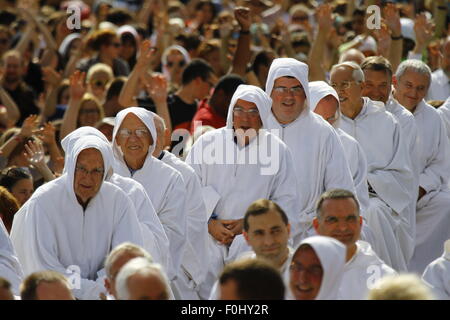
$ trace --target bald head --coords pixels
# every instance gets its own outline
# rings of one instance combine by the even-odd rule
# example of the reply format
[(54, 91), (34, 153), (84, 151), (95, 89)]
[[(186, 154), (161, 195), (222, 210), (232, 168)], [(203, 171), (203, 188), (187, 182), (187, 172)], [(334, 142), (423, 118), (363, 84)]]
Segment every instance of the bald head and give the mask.
[(359, 65), (361, 65), (365, 58), (365, 55), (360, 51), (356, 49), (350, 49), (341, 54), (339, 61), (339, 63), (350, 61), (348, 62), (354, 62), (358, 64)]

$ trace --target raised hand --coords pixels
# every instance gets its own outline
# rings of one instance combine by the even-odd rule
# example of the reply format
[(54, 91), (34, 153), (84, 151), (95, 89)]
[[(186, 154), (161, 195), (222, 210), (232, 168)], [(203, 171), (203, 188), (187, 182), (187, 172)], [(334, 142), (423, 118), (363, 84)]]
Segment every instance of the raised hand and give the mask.
[(425, 46), (432, 40), (435, 25), (430, 21), (428, 21), (426, 15), (423, 13), (416, 15), (415, 23), (414, 24), (414, 28), (416, 39), (416, 44), (421, 46)]
[(236, 19), (242, 31), (249, 31), (251, 24), (250, 9), (245, 7), (239, 7), (235, 8), (234, 13)]
[(389, 53), (389, 49), (392, 41), (390, 31), (388, 27), (385, 23), (382, 23), (380, 29), (376, 30), (374, 30), (374, 35), (377, 41), (377, 45), (378, 53), (386, 57)]
[(39, 135), (42, 140), (46, 145), (50, 145), (56, 142), (55, 135), (56, 129), (53, 125), (52, 123), (48, 122), (39, 130)]
[(150, 76), (150, 81), (145, 85), (147, 93), (152, 99), (155, 103), (165, 102), (167, 99), (167, 93), (168, 83), (166, 78), (161, 74), (154, 74)]
[(383, 10), (384, 19), (386, 24), (392, 32), (392, 35), (397, 37), (401, 35), (401, 26), (399, 10), (397, 8), (394, 3), (387, 3)]
[(52, 86), (54, 87), (58, 86), (62, 79), (62, 76), (60, 72), (59, 73), (53, 68), (49, 66), (42, 68), (43, 76), (43, 80), (48, 83)]
[(77, 69), (70, 77), (70, 89), (69, 87), (70, 98), (74, 100), (81, 100), (86, 91), (85, 78), (86, 74), (85, 73), (78, 70)]
[(36, 128), (38, 119), (38, 115), (30, 115), (25, 119), (23, 123), (20, 131), (20, 135), (25, 138), (27, 138), (31, 136)]
[(326, 31), (330, 31), (333, 26), (334, 21), (332, 15), (332, 9), (330, 5), (328, 4), (321, 4), (316, 10), (316, 18), (320, 29)]
[(142, 71), (142, 72), (146, 71), (151, 64), (155, 50), (156, 50), (151, 44), (150, 40), (146, 40), (141, 43), (140, 53), (136, 63), (135, 70)]
[(26, 144), (25, 145), (25, 150), (24, 154), (30, 164), (37, 168), (39, 168), (46, 164), (45, 163), (45, 154), (43, 146), (41, 142), (36, 140), (37, 141), (30, 141)]

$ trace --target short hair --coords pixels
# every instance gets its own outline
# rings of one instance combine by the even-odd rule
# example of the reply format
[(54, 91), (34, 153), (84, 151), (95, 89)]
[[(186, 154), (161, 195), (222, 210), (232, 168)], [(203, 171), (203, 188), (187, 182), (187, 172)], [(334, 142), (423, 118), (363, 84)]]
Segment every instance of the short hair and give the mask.
[(98, 73), (102, 73), (107, 74), (107, 75), (110, 81), (111, 80), (114, 78), (113, 70), (109, 65), (102, 63), (96, 63), (90, 67), (86, 75), (86, 82), (89, 83), (94, 76), (94, 75)]
[(156, 276), (165, 286), (165, 290), (163, 298), (164, 300), (168, 300), (170, 296), (170, 292), (169, 283), (168, 279), (161, 265), (156, 263), (151, 263), (145, 258), (139, 257), (131, 260), (124, 265), (119, 272), (117, 278), (116, 282), (117, 294), (119, 300), (128, 300), (130, 297), (128, 286), (128, 280), (131, 276), (139, 274), (145, 276)]
[(409, 70), (417, 73), (422, 74), (427, 76), (429, 80), (429, 82), (428, 86), (432, 85), (431, 84), (431, 70), (429, 66), (423, 62), (419, 60), (414, 59), (410, 59), (402, 62), (398, 67), (396, 71), (395, 75), (398, 80), (400, 80), (403, 75)]
[(110, 45), (113, 40), (113, 39), (117, 37), (117, 35), (115, 31), (108, 29), (102, 29), (94, 32), (89, 38), (87, 42), (87, 47), (95, 51), (101, 50), (100, 49), (103, 44), (104, 45)]
[(246, 232), (249, 230), (249, 223), (248, 221), (250, 216), (258, 216), (266, 213), (271, 210), (275, 211), (279, 213), (285, 225), (289, 224), (288, 218), (286, 214), (282, 208), (278, 204), (273, 201), (266, 199), (260, 199), (253, 202), (248, 208), (245, 214), (243, 223), (243, 227)]
[(359, 83), (364, 82), (365, 79), (364, 74), (360, 66), (354, 62), (352, 61), (346, 61), (341, 63), (340, 63), (333, 66), (331, 70), (332, 71), (340, 67), (348, 67), (352, 69), (353, 70), (352, 75), (353, 80), (354, 80)]
[(106, 17), (105, 21), (110, 22), (118, 26), (126, 24), (134, 19), (133, 18), (133, 17), (129, 10), (122, 8), (112, 8), (108, 13)]
[(372, 57), (367, 57), (360, 66), (363, 71), (365, 70), (378, 71), (383, 71), (387, 73), (391, 77), (393, 73), (391, 63), (385, 58), (381, 56), (370, 56)]
[(122, 76), (114, 78), (110, 83), (109, 83), (106, 95), (106, 100), (110, 100), (112, 98), (116, 96), (119, 96), (122, 89), (127, 80), (127, 78)]
[(1, 60), (0, 61), (0, 66), (4, 66), (6, 61), (9, 57), (14, 57), (18, 59), (19, 59), (21, 65), (23, 65), (23, 60), (22, 56), (19, 51), (15, 50), (7, 50), (3, 55)]
[(17, 199), (4, 187), (0, 185), (0, 211), (2, 214), (2, 220), (7, 230), (11, 230), (14, 217), (15, 213), (20, 209), (20, 205)]
[(183, 72), (182, 77), (182, 85), (186, 85), (190, 83), (195, 79), (199, 77), (203, 80), (206, 81), (214, 71), (209, 63), (202, 59), (193, 59), (186, 67)]
[(355, 195), (351, 192), (347, 190), (343, 189), (333, 189), (323, 193), (320, 197), (317, 202), (316, 208), (316, 212), (317, 218), (320, 218), (322, 212), (321, 212), (324, 200), (339, 199), (346, 199), (348, 198), (353, 199), (356, 205), (358, 216), (360, 212), (360, 206), (358, 201)]
[(77, 122), (77, 126), (79, 125), (78, 120), (79, 122), (79, 113), (81, 109), (81, 108), (86, 102), (90, 102), (90, 101), (94, 102), (95, 105), (98, 110), (100, 119), (103, 119), (104, 117), (104, 111), (103, 107), (98, 100), (94, 95), (88, 92), (86, 92), (83, 96), (80, 102), (80, 107), (78, 111)]
[(368, 297), (369, 300), (433, 300), (434, 298), (430, 290), (417, 275), (413, 274), (399, 274), (401, 275), (386, 276), (379, 280), (369, 292)]
[(11, 290), (11, 283), (6, 279), (2, 277), (0, 277), (0, 289)]
[(245, 83), (244, 79), (238, 75), (234, 74), (229, 74), (220, 78), (216, 85), (214, 90), (221, 90), (228, 96), (232, 96), (236, 90), (238, 86)]
[(20, 292), (21, 300), (37, 300), (37, 289), (40, 283), (44, 282), (48, 283), (52, 283), (59, 282), (65, 284), (70, 290), (70, 285), (66, 277), (58, 272), (50, 270), (35, 272), (31, 274), (26, 278), (24, 280), (20, 286)]
[(189, 52), (189, 51), (193, 50), (197, 50), (201, 44), (200, 36), (196, 33), (191, 33), (193, 34), (181, 34), (176, 37), (175, 40), (181, 42), (183, 47)]
[(275, 54), (273, 50), (262, 50), (256, 54), (252, 65), (252, 69), (255, 74), (258, 74), (259, 67), (262, 65), (268, 66), (269, 67), (272, 60), (270, 59), (269, 55), (272, 54), (275, 56)]
[(222, 285), (231, 280), (235, 280), (237, 287), (237, 294), (240, 299), (245, 300), (283, 300), (285, 293), (285, 286), (279, 271), (274, 266), (268, 262), (258, 258), (252, 259), (243, 259), (235, 261), (225, 266), (225, 267), (219, 278), (219, 283)]
[(105, 263), (105, 271), (108, 278), (112, 277), (111, 276), (111, 268), (115, 261), (119, 255), (126, 252), (129, 253), (133, 252), (138, 254), (145, 258), (150, 262), (154, 262), (152, 256), (145, 249), (140, 246), (137, 245), (130, 242), (125, 242), (116, 246), (109, 254), (106, 258)]
[(429, 103), (428, 104), (437, 109), (442, 106), (445, 102), (444, 100), (429, 100), (425, 102)]

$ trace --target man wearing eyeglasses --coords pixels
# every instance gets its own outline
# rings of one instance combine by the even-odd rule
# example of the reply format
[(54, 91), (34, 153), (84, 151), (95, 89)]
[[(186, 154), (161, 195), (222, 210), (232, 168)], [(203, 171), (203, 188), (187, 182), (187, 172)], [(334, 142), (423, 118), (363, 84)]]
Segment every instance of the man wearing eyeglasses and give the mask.
[(210, 257), (210, 265), (203, 284), (199, 292), (200, 296), (205, 300), (209, 297), (213, 285), (217, 279), (225, 264), (236, 259), (242, 252), (251, 250), (242, 235), (243, 227), (243, 219), (248, 206), (253, 202), (262, 198), (275, 201), (286, 213), (290, 219), (298, 212), (297, 187), (296, 177), (292, 173), (293, 164), (291, 155), (284, 143), (266, 130), (266, 120), (271, 102), (270, 98), (258, 87), (246, 85), (240, 85), (232, 97), (229, 107), (226, 127), (214, 130), (201, 136), (194, 144), (185, 161), (193, 168), (200, 179), (209, 220), (208, 225), (209, 235), (208, 242)]
[(407, 144), (404, 137), (399, 123), (392, 114), (386, 111), (383, 104), (362, 96), (364, 74), (359, 66), (353, 62), (345, 62), (334, 66), (331, 70), (331, 85), (338, 93), (340, 102), (341, 120), (339, 127), (358, 141), (366, 154), (368, 165), (369, 208), (363, 214), (375, 235), (374, 250), (386, 264), (398, 271), (403, 271), (407, 270), (410, 242), (415, 241), (411, 237), (410, 215), (409, 204), (413, 201), (410, 189), (414, 182), (412, 166)]
[(290, 218), (291, 226), (291, 236), (296, 246), (302, 239), (314, 234), (312, 223), (315, 211), (315, 204), (317, 200), (324, 191), (334, 188), (343, 188), (354, 191), (355, 189), (352, 177), (344, 152), (342, 145), (336, 132), (325, 120), (310, 110), (310, 97), (308, 79), (308, 65), (291, 58), (280, 58), (274, 60), (270, 68), (266, 85), (266, 93), (270, 95), (273, 101), (271, 111), (268, 116), (268, 129), (278, 129), (279, 136), (287, 145), (292, 153), (294, 161), (294, 172), (297, 176), (300, 210), (294, 217)]
[(106, 141), (94, 136), (87, 136), (76, 141), (70, 153), (66, 155), (65, 167), (66, 171), (62, 176), (42, 186), (16, 214), (11, 232), (11, 239), (26, 276), (39, 270), (53, 270), (66, 275), (73, 280), (73, 293), (79, 299), (99, 299), (100, 293), (105, 293), (104, 280), (104, 257), (116, 246), (124, 242), (129, 241), (137, 245), (144, 245), (139, 222), (133, 204), (128, 196), (118, 187), (105, 181), (107, 175), (105, 168), (110, 168), (111, 150)]

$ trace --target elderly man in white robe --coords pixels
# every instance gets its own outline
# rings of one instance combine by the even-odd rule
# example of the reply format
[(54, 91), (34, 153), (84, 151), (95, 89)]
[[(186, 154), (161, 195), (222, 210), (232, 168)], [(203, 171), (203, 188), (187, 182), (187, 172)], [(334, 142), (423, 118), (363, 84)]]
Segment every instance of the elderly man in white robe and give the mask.
[(285, 280), (288, 285), (286, 291), (286, 300), (337, 300), (340, 286), (343, 279), (347, 249), (341, 242), (330, 237), (324, 236), (313, 236), (302, 240), (294, 252), (292, 259), (289, 264), (289, 277)]
[[(156, 263), (160, 263), (166, 268), (170, 267), (169, 246), (169, 240), (150, 200), (145, 190), (141, 184), (135, 180), (121, 176), (113, 172), (112, 165), (114, 161), (111, 145), (111, 151), (107, 154), (112, 157), (109, 161), (110, 167), (106, 169), (107, 173), (106, 181), (110, 182), (123, 190), (131, 200), (135, 208), (138, 219), (140, 223), (144, 243), (144, 247), (152, 256)], [(75, 142), (84, 137), (90, 135), (99, 137), (109, 145), (110, 143), (105, 135), (98, 130), (92, 127), (85, 126), (77, 129), (65, 137), (61, 142), (62, 147), (66, 155), (70, 155)]]
[(181, 173), (185, 184), (187, 217), (187, 239), (181, 265), (183, 271), (180, 276), (175, 282), (179, 293), (184, 300), (197, 300), (200, 298), (198, 294), (199, 286), (203, 281), (205, 276), (204, 267), (209, 264), (208, 239), (208, 218), (205, 205), (203, 200), (202, 189), (198, 176), (190, 166), (170, 152), (163, 150), (166, 128), (164, 120), (156, 114), (153, 114), (157, 133), (156, 147), (153, 153), (154, 157), (177, 170)]
[(392, 114), (386, 111), (383, 104), (362, 96), (364, 75), (360, 67), (352, 62), (345, 62), (334, 66), (331, 70), (331, 85), (338, 93), (340, 101), (341, 120), (339, 125), (341, 129), (352, 136), (358, 141), (365, 152), (368, 164), (368, 179), (370, 208), (363, 213), (375, 235), (374, 250), (385, 263), (399, 271), (407, 270), (408, 257), (412, 239), (409, 222), (410, 220), (408, 207), (413, 200), (410, 191), (414, 181), (410, 156), (399, 124)]
[(449, 138), (450, 140), (450, 96), (449, 96), (442, 106), (437, 109), (438, 112), (444, 122), (446, 129), (447, 135)]
[(268, 116), (268, 129), (277, 129), (279, 136), (287, 145), (292, 153), (295, 166), (294, 170), (299, 184), (298, 189), (300, 200), (300, 210), (295, 218), (290, 220), (291, 224), (291, 233), (294, 240), (294, 246), (306, 237), (315, 234), (312, 226), (315, 210), (315, 204), (320, 195), (326, 190), (334, 188), (343, 188), (354, 191), (355, 190), (352, 177), (339, 136), (333, 128), (321, 117), (313, 113), (310, 108), (310, 101), (308, 79), (308, 65), (291, 58), (280, 58), (273, 61), (269, 70), (266, 86), (266, 92), (273, 100), (271, 111)]
[[(186, 212), (185, 201), (186, 195), (184, 182), (180, 173), (176, 170), (153, 157), (152, 153), (156, 147), (157, 133), (151, 112), (139, 107), (130, 107), (121, 111), (116, 115), (113, 133), (114, 172), (126, 177), (131, 177), (142, 184), (154, 207), (169, 240), (169, 247), (171, 263), (167, 273), (170, 280), (174, 281), (181, 271), (181, 265), (186, 239)], [(177, 294), (174, 289), (175, 297), (180, 298)]]
[(70, 154), (65, 159), (66, 172), (60, 177), (40, 187), (15, 216), (11, 232), (11, 239), (26, 276), (39, 270), (53, 270), (68, 276), (72, 283), (74, 295), (79, 299), (99, 299), (101, 294), (106, 292), (104, 285), (104, 257), (118, 244), (128, 241), (142, 246), (143, 240), (139, 223), (133, 204), (127, 195), (119, 188), (105, 180), (107, 173), (105, 169), (110, 166), (110, 148), (106, 142), (96, 136), (87, 136), (75, 143)]
[(9, 281), (11, 284), (12, 291), (15, 296), (20, 296), (19, 287), (21, 283), (23, 278), (23, 274), (22, 267), (18, 259), (15, 251), (7, 231), (1, 219), (0, 220), (0, 277), (1, 277)]
[(400, 64), (393, 79), (394, 87), (394, 98), (404, 107), (414, 115), (418, 131), (417, 146), (419, 182), (416, 213), (416, 237), (414, 254), (409, 264), (409, 270), (421, 274), (428, 264), (440, 256), (442, 245), (450, 236), (450, 190), (448, 185), (450, 170), (450, 147), (444, 123), (435, 108), (426, 103), (424, 98), (430, 85), (431, 77), (431, 70), (426, 64), (418, 60), (406, 60)]
[(226, 263), (236, 259), (239, 254), (250, 249), (241, 235), (243, 227), (243, 217), (249, 205), (255, 200), (263, 198), (275, 201), (286, 213), (290, 220), (296, 218), (299, 212), (296, 176), (292, 174), (293, 168), (293, 162), (292, 157), (286, 145), (278, 138), (266, 130), (266, 120), (272, 100), (260, 89), (254, 86), (240, 85), (233, 96), (229, 108), (226, 127), (211, 131), (203, 135), (196, 141), (187, 157), (186, 162), (191, 165), (199, 177), (203, 189), (208, 215), (211, 216), (208, 225), (210, 235), (209, 239), (210, 265), (201, 293), (202, 298), (208, 298), (212, 287)]
[[(416, 144), (417, 134), (417, 128), (414, 117), (409, 111), (402, 107), (392, 95), (392, 78), (393, 74), (390, 62), (385, 58), (381, 56), (372, 56), (365, 59), (361, 65), (364, 75), (364, 83), (362, 95), (367, 97), (374, 101), (378, 101), (384, 103), (386, 110), (391, 113), (400, 124), (402, 133), (407, 145), (409, 154), (411, 158), (412, 168), (415, 180), (413, 185), (410, 189), (412, 199), (417, 199), (419, 179)], [(405, 246), (404, 250), (407, 261), (411, 259), (414, 250), (415, 236), (416, 232), (415, 228), (416, 220), (416, 201), (411, 201), (406, 211), (409, 218), (409, 236), (412, 241), (404, 241)]]
[(380, 278), (389, 275), (393, 275), (397, 274), (394, 270), (385, 264), (376, 254), (368, 243), (359, 239), (363, 222), (360, 212), (359, 204), (355, 196), (350, 191), (339, 189), (328, 191), (322, 195), (317, 204), (317, 216), (314, 220), (314, 228), (319, 235), (332, 237), (346, 245), (347, 249), (346, 262), (343, 274), (343, 279), (339, 289), (339, 299), (348, 300), (361, 300), (366, 298), (369, 291)]
[(428, 285), (432, 288), (433, 292), (437, 299), (450, 300), (450, 239), (445, 242), (444, 247), (444, 251), (443, 255), (432, 262), (427, 266), (422, 276), (422, 280)]

